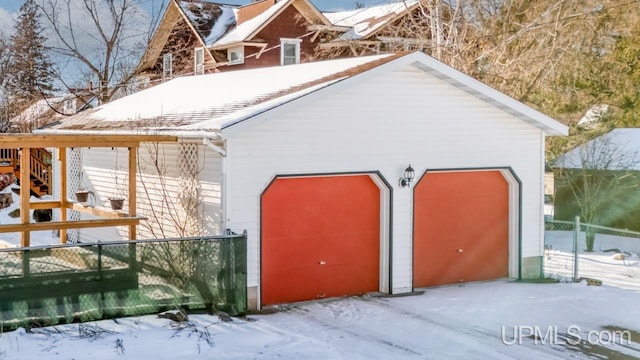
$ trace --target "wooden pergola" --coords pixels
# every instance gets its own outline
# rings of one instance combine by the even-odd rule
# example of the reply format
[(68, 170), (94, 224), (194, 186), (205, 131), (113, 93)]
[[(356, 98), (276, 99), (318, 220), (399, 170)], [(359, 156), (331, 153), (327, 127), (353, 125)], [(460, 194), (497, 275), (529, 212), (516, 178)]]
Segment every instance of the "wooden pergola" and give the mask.
[[(176, 142), (178, 137), (161, 135), (62, 135), (19, 134), (1, 134), (0, 139), (0, 148), (7, 148), (20, 149), (22, 154), (29, 154), (31, 148), (56, 148), (60, 165), (58, 174), (53, 174), (59, 182), (61, 198), (58, 200), (30, 202), (30, 156), (20, 156), (20, 224), (0, 224), (0, 233), (21, 232), (21, 247), (30, 247), (30, 232), (44, 230), (59, 230), (61, 242), (65, 244), (67, 236), (67, 229), (125, 226), (129, 226), (129, 239), (136, 239), (136, 228), (140, 221), (145, 219), (136, 215), (136, 187), (137, 149), (142, 142)], [(103, 208), (87, 206), (67, 198), (67, 163), (66, 148), (89, 148), (91, 147), (122, 148), (128, 148), (128, 183), (129, 205), (128, 212), (110, 210)], [(31, 209), (61, 209), (60, 221), (32, 223), (30, 219), (30, 213)], [(67, 210), (74, 210), (100, 217), (100, 219), (71, 221), (67, 221)]]

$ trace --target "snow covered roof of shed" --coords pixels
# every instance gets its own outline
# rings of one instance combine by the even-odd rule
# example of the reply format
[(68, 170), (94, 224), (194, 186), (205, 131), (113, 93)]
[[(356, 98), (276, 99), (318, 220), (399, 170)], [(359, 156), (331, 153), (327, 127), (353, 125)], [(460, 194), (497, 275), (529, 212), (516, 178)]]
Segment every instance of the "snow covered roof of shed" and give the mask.
[(407, 54), (381, 55), (306, 63), (302, 64), (244, 70), (178, 78), (81, 113), (51, 126), (42, 132), (60, 132), (72, 130), (139, 131), (143, 130), (188, 131), (206, 131), (217, 132), (271, 110), (285, 105), (293, 100), (314, 94), (321, 96), (332, 89), (332, 85), (349, 81), (365, 81), (371, 76), (407, 66), (412, 66), (545, 131), (548, 135), (566, 135), (569, 130), (566, 126), (512, 98), (420, 52)]
[(352, 28), (333, 41), (356, 40), (367, 38), (377, 31), (396, 19), (406, 11), (413, 8), (418, 5), (419, 0), (408, 0), (382, 5), (363, 8), (348, 11), (334, 12), (324, 12), (325, 17), (335, 26), (347, 27)]
[(180, 126), (193, 125), (199, 128), (213, 131), (221, 129), (227, 122), (235, 122), (238, 118), (251, 116), (313, 91), (318, 88), (349, 76), (350, 72), (359, 72), (395, 57), (388, 55), (373, 56), (284, 66), (271, 67), (177, 78), (103, 105), (97, 108), (77, 114), (49, 127), (49, 129), (66, 130), (126, 130), (146, 128), (161, 129), (174, 129)]
[(552, 168), (577, 169), (610, 170), (640, 170), (640, 128), (617, 128), (577, 147), (565, 153), (553, 161), (551, 165)]

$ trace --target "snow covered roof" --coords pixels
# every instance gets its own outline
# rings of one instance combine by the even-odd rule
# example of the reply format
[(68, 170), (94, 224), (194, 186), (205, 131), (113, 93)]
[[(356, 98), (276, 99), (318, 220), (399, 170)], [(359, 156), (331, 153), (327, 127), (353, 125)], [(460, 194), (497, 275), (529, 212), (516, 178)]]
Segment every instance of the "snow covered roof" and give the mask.
[(324, 12), (323, 15), (335, 26), (347, 27), (352, 28), (346, 32), (335, 40), (339, 41), (365, 39), (395, 19), (407, 10), (412, 8), (418, 4), (420, 0), (408, 0), (382, 5), (340, 12)]
[(577, 147), (567, 152), (552, 162), (552, 167), (556, 168), (575, 169), (626, 170), (640, 170), (640, 128), (618, 128), (611, 131)]
[(78, 111), (96, 106), (97, 102), (95, 96), (88, 94), (65, 94), (63, 95), (37, 100), (22, 112), (10, 119), (13, 126), (22, 130), (22, 125), (30, 124), (30, 126), (42, 126), (63, 118)]
[(193, 26), (198, 32), (207, 46), (213, 44), (232, 28), (236, 25), (236, 16), (235, 14), (237, 6), (224, 4), (220, 4), (203, 1), (184, 1), (179, 1), (179, 5), (181, 9)]
[(374, 56), (254, 69), (177, 78), (162, 84), (116, 100), (89, 111), (78, 114), (50, 127), (59, 130), (123, 130), (135, 128), (173, 129), (180, 127), (213, 131), (219, 130), (227, 124), (277, 106), (290, 100), (304, 95), (347, 76), (346, 72), (364, 65), (375, 66), (380, 61), (393, 57), (389, 55)]
[(278, 2), (259, 15), (235, 27), (224, 36), (214, 43), (207, 43), (208, 46), (217, 47), (222, 47), (231, 44), (248, 40), (250, 36), (263, 26), (265, 23), (286, 6), (291, 3), (291, 0), (284, 0)]
[[(230, 5), (198, 0), (181, 0), (178, 5), (202, 38), (206, 46), (212, 48), (224, 48), (230, 45), (251, 40), (252, 37), (286, 7), (293, 4), (295, 0), (287, 0), (275, 1), (272, 6), (264, 5), (259, 9), (260, 13), (252, 16), (247, 20), (241, 20), (240, 12), (246, 8), (253, 7), (258, 4), (254, 3), (244, 6)], [(328, 22), (322, 15), (309, 1), (304, 1), (324, 22)]]
[(566, 126), (474, 79), (420, 52), (408, 54), (381, 55), (306, 63), (302, 64), (244, 70), (178, 78), (106, 104), (95, 109), (83, 112), (41, 131), (54, 133), (72, 130), (124, 131), (162, 130), (176, 133), (202, 131), (216, 132), (302, 97), (330, 90), (332, 84), (366, 78), (359, 75), (379, 73), (404, 66), (413, 66), (512, 115), (541, 129), (550, 135), (566, 135), (568, 131)]
[(579, 128), (592, 129), (596, 128), (602, 119), (604, 115), (608, 112), (609, 108), (609, 104), (599, 104), (591, 107), (585, 114), (578, 122), (577, 125)]

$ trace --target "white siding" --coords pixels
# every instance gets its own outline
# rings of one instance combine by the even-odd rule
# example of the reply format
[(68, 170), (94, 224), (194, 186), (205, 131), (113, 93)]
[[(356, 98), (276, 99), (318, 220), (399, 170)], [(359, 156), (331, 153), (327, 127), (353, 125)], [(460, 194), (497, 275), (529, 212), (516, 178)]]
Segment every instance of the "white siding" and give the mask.
[(398, 187), (398, 180), (409, 163), (415, 168), (417, 178), (427, 169), (494, 167), (511, 167), (522, 182), (522, 253), (524, 257), (541, 255), (542, 242), (541, 183), (543, 147), (541, 130), (408, 65), (403, 69), (376, 75), (364, 81), (336, 85), (287, 105), (287, 112), (275, 110), (225, 131), (228, 149), (227, 227), (237, 232), (247, 229), (249, 236), (248, 263), (248, 286), (259, 286), (259, 197), (264, 188), (276, 174), (286, 174), (367, 171), (378, 170), (393, 187), (392, 231), (393, 263), (392, 287), (394, 292), (411, 290), (412, 256), (411, 242), (412, 190)]
[[(182, 233), (177, 228), (186, 225), (185, 211), (180, 199), (185, 196), (185, 181), (191, 177), (183, 174), (189, 159), (193, 161), (191, 168), (199, 181), (196, 193), (198, 205), (194, 207), (197, 212), (196, 221), (192, 226), (190, 234), (215, 235), (221, 234), (221, 156), (202, 145), (166, 144), (158, 146), (148, 143), (141, 145), (138, 151), (138, 176), (137, 181), (138, 215), (149, 218), (138, 227), (138, 239), (179, 237)], [(96, 195), (98, 206), (103, 206), (109, 197), (118, 194), (127, 195), (128, 149), (117, 149), (94, 148), (83, 150), (84, 185)], [(128, 238), (128, 227), (83, 229), (79, 239), (84, 242), (118, 240)], [(181, 156), (181, 149), (191, 149), (196, 151)], [(83, 219), (94, 218), (90, 215), (82, 214)], [(124, 186), (115, 185), (116, 178)], [(125, 211), (129, 203), (125, 202)]]

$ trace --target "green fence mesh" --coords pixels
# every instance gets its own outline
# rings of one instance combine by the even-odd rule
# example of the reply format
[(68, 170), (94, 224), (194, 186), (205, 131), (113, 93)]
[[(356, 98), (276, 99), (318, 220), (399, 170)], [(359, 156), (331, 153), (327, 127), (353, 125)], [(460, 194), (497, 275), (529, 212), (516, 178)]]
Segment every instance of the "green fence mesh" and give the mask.
[(88, 321), (125, 316), (149, 314), (183, 307), (188, 310), (224, 311), (232, 315), (245, 314), (247, 305), (246, 282), (246, 234), (232, 236), (163, 240), (146, 240), (62, 245), (0, 250), (0, 329), (4, 331), (22, 327), (46, 326), (64, 323)]

